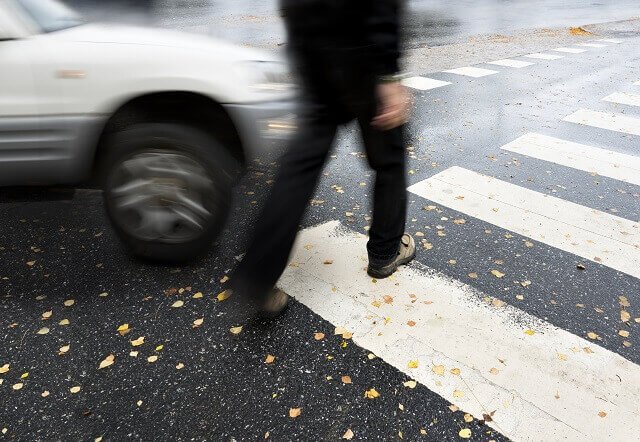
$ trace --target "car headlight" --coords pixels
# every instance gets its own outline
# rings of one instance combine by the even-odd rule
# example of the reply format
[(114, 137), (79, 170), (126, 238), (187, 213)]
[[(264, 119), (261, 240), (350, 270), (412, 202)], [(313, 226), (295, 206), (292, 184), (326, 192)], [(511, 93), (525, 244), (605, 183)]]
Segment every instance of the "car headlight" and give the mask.
[(242, 74), (248, 81), (249, 87), (256, 90), (272, 92), (283, 91), (290, 91), (294, 86), (293, 79), (286, 64), (274, 61), (248, 61), (240, 63), (240, 70)]

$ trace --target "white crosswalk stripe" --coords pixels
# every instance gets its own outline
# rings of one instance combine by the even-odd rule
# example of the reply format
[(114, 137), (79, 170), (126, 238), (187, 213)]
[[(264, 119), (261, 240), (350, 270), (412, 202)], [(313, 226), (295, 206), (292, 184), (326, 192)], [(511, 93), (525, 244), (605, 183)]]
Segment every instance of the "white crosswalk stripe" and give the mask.
[(529, 133), (505, 145), (502, 149), (572, 168), (612, 178), (640, 186), (640, 157), (620, 153), (534, 133)]
[(443, 71), (445, 72), (464, 76), (468, 76), (476, 78), (482, 77), (495, 74), (499, 73), (496, 71), (469, 66), (468, 67), (464, 67)]
[[(341, 227), (338, 222), (330, 222), (301, 232), (291, 263), (279, 283), (280, 287), (325, 319), (352, 332), (355, 342), (480, 420), (483, 414), (495, 411), (491, 425), (507, 437), (521, 441), (590, 440), (634, 440), (640, 432), (640, 367), (616, 354), (511, 306), (497, 306), (483, 299), (483, 295), (470, 287), (417, 264), (402, 269), (390, 279), (375, 281), (365, 275), (367, 237)], [(327, 259), (334, 260), (332, 265), (323, 264)], [(597, 415), (606, 412), (606, 421)]]
[(452, 167), (408, 188), (410, 192), (450, 208), (581, 257), (610, 267), (638, 278), (640, 277), (640, 223), (629, 220), (596, 210), (458, 167)]
[(502, 66), (516, 68), (521, 68), (533, 65), (536, 63), (517, 60), (507, 59), (501, 59), (503, 60), (499, 60), (488, 62), (486, 63), (489, 64)]
[(594, 41), (597, 41), (609, 43), (619, 44), (623, 42), (623, 40), (619, 39), (603, 38), (605, 39), (598, 39)]
[(531, 53), (533, 54), (524, 55), (524, 57), (536, 59), (549, 60), (557, 60), (565, 57), (561, 55), (550, 54), (544, 53)]
[(633, 84), (636, 86), (640, 86), (640, 81), (638, 81)]
[(563, 47), (559, 48), (553, 49), (553, 51), (576, 54), (585, 52), (588, 50), (584, 49), (574, 48), (566, 47)]
[(603, 48), (608, 46), (604, 44), (594, 43), (580, 43), (576, 45), (579, 46), (589, 47), (596, 48)]
[(605, 101), (633, 106), (640, 106), (640, 94), (629, 93), (623, 92), (618, 92), (612, 94), (608, 96), (603, 99)]
[(408, 87), (419, 90), (429, 90), (452, 84), (449, 82), (423, 77), (417, 76), (413, 77), (407, 78), (402, 81), (402, 84)]
[(636, 135), (640, 135), (640, 118), (631, 117), (621, 114), (603, 112), (586, 109), (581, 109), (564, 118), (565, 121), (624, 133)]

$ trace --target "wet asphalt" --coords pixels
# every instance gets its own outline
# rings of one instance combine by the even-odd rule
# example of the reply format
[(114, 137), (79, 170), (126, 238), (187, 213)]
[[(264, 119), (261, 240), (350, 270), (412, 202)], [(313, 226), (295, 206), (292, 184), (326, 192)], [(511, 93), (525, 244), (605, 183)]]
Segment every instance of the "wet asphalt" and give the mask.
[[(447, 401), (422, 386), (409, 390), (401, 384), (409, 378), (378, 358), (369, 359), (367, 350), (333, 335), (333, 326), (294, 300), (285, 316), (270, 323), (255, 320), (232, 298), (221, 303), (216, 297), (228, 283), (221, 281), (238, 260), (273, 176), (273, 157), (254, 162), (235, 191), (236, 206), (223, 237), (205, 258), (181, 268), (144, 264), (126, 255), (106, 221), (99, 192), (79, 189), (73, 196), (62, 190), (1, 190), (0, 195), (0, 366), (9, 362), (10, 370), (0, 376), (0, 440), (237, 440), (338, 440), (350, 428), (355, 434), (354, 440), (457, 440), (460, 429), (471, 428), (474, 440), (505, 440), (501, 435), (476, 420), (466, 423), (462, 412), (452, 412)], [(614, 111), (640, 117), (638, 109), (602, 103), (601, 98), (615, 91), (630, 91), (640, 69), (639, 36), (627, 36), (627, 43), (517, 69), (480, 65), (501, 72), (496, 76), (474, 79), (436, 72), (429, 77), (453, 82), (450, 87), (415, 93), (414, 117), (407, 131), (409, 185), (418, 182), (452, 166), (461, 166), (527, 188), (636, 221), (640, 218), (639, 187), (503, 151), (499, 147), (530, 131), (636, 155), (640, 152), (637, 137), (562, 122), (562, 118), (580, 107)], [(628, 296), (632, 318), (640, 317), (640, 280), (537, 242), (527, 248), (525, 238), (449, 209), (423, 210), (433, 202), (410, 194), (408, 232), (424, 231), (434, 248), (419, 251), (417, 261), (577, 335), (595, 332), (603, 339), (597, 344), (640, 364), (639, 323), (626, 324), (631, 337), (620, 337), (619, 295)], [(354, 127), (343, 128), (314, 199), (325, 202), (311, 206), (302, 227), (337, 219), (360, 233), (368, 225), (371, 180)], [(109, 354), (116, 357), (112, 366), (100, 370), (99, 365)], [(381, 393), (375, 401), (363, 397), (370, 387)], [(488, 273), (495, 267), (508, 276), (499, 280)], [(290, 408), (302, 408), (299, 418), (289, 418)], [(122, 336), (116, 328), (127, 323), (131, 331)], [(145, 343), (135, 348), (129, 342), (143, 336)], [(436, 225), (444, 225), (446, 236), (435, 235)], [(228, 329), (242, 325), (244, 330), (235, 337)], [(264, 364), (267, 354), (276, 356), (274, 364)], [(468, 220), (463, 226), (451, 222), (459, 217)], [(341, 382), (343, 374), (351, 377), (351, 385)], [(331, 186), (340, 185), (345, 193), (336, 193)], [(321, 341), (313, 337), (318, 331), (326, 335)], [(526, 288), (515, 282), (532, 281)], [(37, 334), (45, 326), (49, 333)]]

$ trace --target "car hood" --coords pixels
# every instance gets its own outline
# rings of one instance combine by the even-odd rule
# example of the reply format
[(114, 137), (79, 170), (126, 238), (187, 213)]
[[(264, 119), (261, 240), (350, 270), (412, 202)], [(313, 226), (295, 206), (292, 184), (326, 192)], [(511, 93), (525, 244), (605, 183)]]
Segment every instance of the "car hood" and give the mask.
[(102, 44), (150, 46), (178, 48), (223, 56), (230, 60), (279, 60), (279, 58), (267, 52), (230, 43), (210, 37), (163, 29), (95, 23), (90, 23), (57, 32), (55, 38), (69, 41)]

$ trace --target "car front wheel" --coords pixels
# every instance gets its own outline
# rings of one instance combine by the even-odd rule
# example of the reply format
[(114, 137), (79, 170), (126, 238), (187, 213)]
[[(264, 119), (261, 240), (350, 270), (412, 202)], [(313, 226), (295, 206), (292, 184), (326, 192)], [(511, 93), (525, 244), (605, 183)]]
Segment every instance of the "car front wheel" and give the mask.
[(229, 213), (234, 164), (224, 148), (216, 139), (204, 132), (188, 126), (173, 124), (143, 124), (123, 130), (115, 134), (107, 141), (103, 192), (107, 213), (115, 231), (130, 252), (139, 257), (161, 262), (176, 263), (187, 261), (206, 252), (220, 232)]

